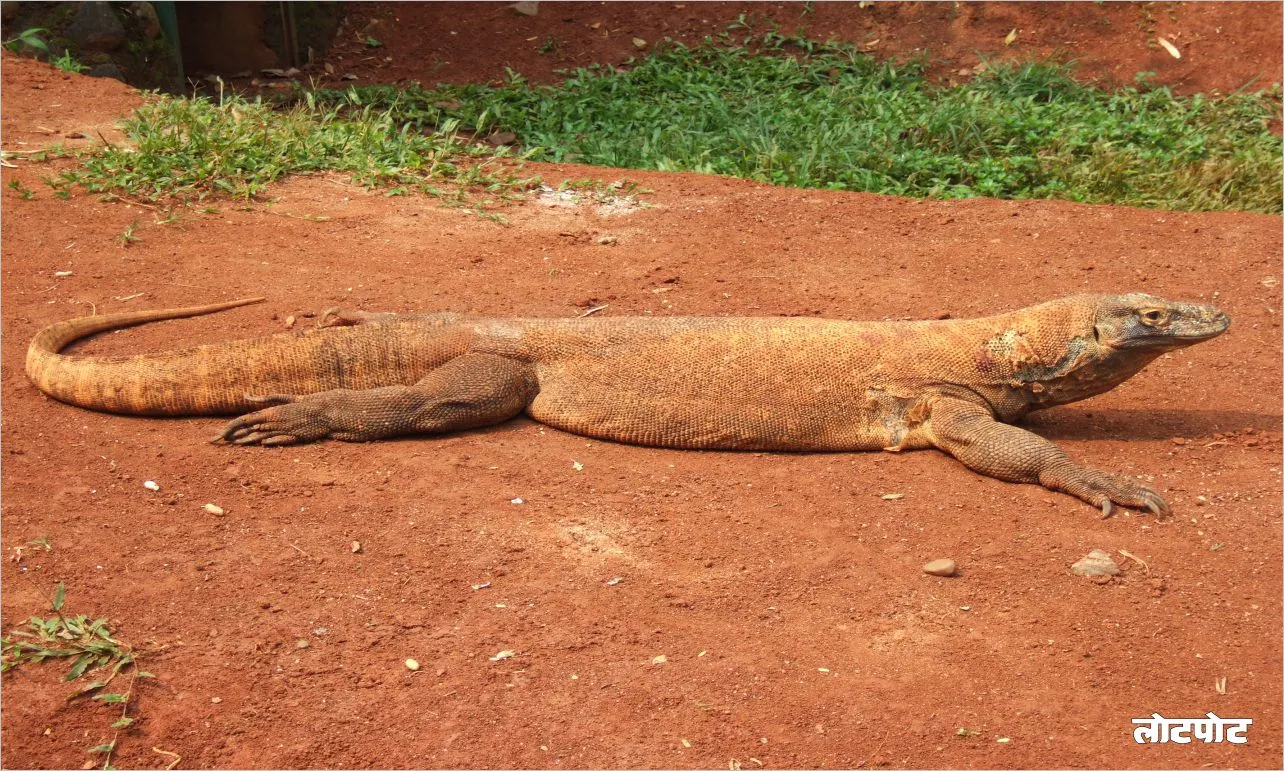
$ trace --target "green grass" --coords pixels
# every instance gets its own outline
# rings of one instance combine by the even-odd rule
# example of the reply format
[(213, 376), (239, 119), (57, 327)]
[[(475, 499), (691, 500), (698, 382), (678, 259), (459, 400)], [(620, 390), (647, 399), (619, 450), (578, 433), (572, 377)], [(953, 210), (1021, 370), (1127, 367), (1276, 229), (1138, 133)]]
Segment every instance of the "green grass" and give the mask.
[[(105, 673), (102, 677), (82, 685), (68, 697), (68, 701), (87, 695), (99, 703), (119, 706), (119, 716), (109, 725), (113, 735), (110, 741), (86, 750), (102, 758), (102, 768), (109, 769), (122, 732), (130, 728), (136, 720), (130, 709), (136, 706), (137, 680), (155, 676), (138, 668), (138, 655), (130, 645), (116, 638), (106, 618), (92, 619), (85, 615), (69, 616), (62, 612), (66, 594), (65, 585), (58, 583), (50, 606), (55, 615), (47, 618), (33, 617), (0, 640), (0, 671), (6, 672), (24, 666), (59, 659), (70, 659), (71, 665), (63, 681), (76, 680), (89, 673)], [(124, 691), (108, 690), (108, 686), (123, 672), (125, 676)], [(26, 546), (38, 546), (48, 551), (52, 549), (47, 538), (29, 542)], [(22, 546), (16, 554), (20, 560)]]
[(1266, 93), (1239, 93), (1221, 98), (1174, 96), (1167, 88), (1129, 87), (1111, 93), (1076, 83), (1068, 66), (1045, 63), (993, 66), (967, 84), (940, 88), (926, 81), (921, 64), (897, 65), (877, 62), (844, 43), (821, 44), (771, 33), (734, 42), (726, 38), (691, 47), (670, 43), (626, 66), (577, 69), (556, 86), (533, 86), (514, 73), (503, 86), (443, 86), (435, 89), (372, 87), (315, 93), (318, 106), (384, 111), (391, 121), (426, 128), (451, 122), (475, 132), (513, 131), (534, 161), (565, 161), (638, 169), (682, 170), (722, 174), (785, 185), (932, 197), (1050, 198), (1185, 210), (1281, 211), (1281, 145), (1267, 127), (1280, 108), (1279, 86)]
[[(63, 198), (74, 189), (172, 204), (221, 197), (253, 199), (286, 175), (337, 171), (394, 195), (419, 191), (483, 212), (526, 191), (540, 180), (523, 176), (522, 159), (722, 174), (785, 185), (943, 198), (1048, 198), (1183, 210), (1281, 211), (1281, 142), (1268, 128), (1281, 109), (1279, 84), (1264, 93), (1182, 97), (1144, 84), (1109, 92), (1078, 84), (1065, 64), (994, 65), (968, 83), (947, 88), (927, 81), (921, 63), (895, 64), (874, 61), (846, 43), (815, 43), (770, 32), (735, 40), (726, 35), (691, 48), (668, 42), (625, 66), (574, 70), (559, 85), (533, 86), (514, 74), (501, 86), (373, 87), (297, 93), (292, 104), (275, 106), (236, 98), (213, 100), (154, 96), (125, 123), (131, 146), (77, 151), (82, 164), (51, 182)], [(524, 151), (490, 148), (471, 137), (513, 131)]]
[(197, 202), (216, 195), (248, 200), (262, 194), (268, 185), (287, 176), (332, 171), (347, 173), (360, 183), (384, 188), (391, 196), (415, 190), (481, 209), (525, 191), (534, 181), (520, 177), (520, 167), (505, 149), (482, 147), (458, 137), (450, 120), (426, 133), (395, 118), (395, 100), (385, 109), (353, 109), (349, 101), (343, 115), (305, 100), (288, 110), (233, 97), (219, 102), (205, 98), (185, 99), (154, 95), (123, 124), (130, 146), (109, 146), (80, 152), (80, 165), (50, 182), (62, 192), (78, 187), (96, 193), (167, 202)]

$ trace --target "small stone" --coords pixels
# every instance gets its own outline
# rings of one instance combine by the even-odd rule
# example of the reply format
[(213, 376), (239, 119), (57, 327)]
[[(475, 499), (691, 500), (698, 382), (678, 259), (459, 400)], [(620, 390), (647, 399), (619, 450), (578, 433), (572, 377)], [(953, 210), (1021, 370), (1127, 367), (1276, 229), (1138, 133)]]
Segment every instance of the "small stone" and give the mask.
[(310, 641), (306, 639), (301, 638), (296, 641), (296, 648), (301, 649), (306, 649), (310, 647)]
[(222, 702), (222, 701), (221, 697), (216, 696), (211, 698), (211, 703), (216, 704), (218, 704)]
[(1121, 570), (1106, 551), (1099, 549), (1093, 549), (1083, 558), (1072, 565), (1071, 570), (1074, 574), (1087, 577), (1100, 576), (1110, 576), (1119, 575)]
[(419, 671), (420, 665), (418, 661), (412, 658), (407, 658), (404, 663), (406, 668), (412, 672)]
[(351, 553), (358, 554), (362, 552), (362, 544), (358, 541), (351, 541)]
[(156, 492), (160, 490), (160, 487), (158, 483), (152, 480), (147, 480), (142, 484), (145, 488), (151, 491)]
[(203, 506), (204, 511), (212, 515), (220, 517), (225, 515), (224, 509), (213, 503), (208, 503)]
[(663, 664), (667, 662), (667, 656), (662, 654), (654, 657), (651, 661), (652, 665), (659, 665)]
[(923, 565), (922, 569), (926, 574), (944, 577), (951, 577), (956, 575), (957, 568), (955, 561), (951, 559), (936, 559)]

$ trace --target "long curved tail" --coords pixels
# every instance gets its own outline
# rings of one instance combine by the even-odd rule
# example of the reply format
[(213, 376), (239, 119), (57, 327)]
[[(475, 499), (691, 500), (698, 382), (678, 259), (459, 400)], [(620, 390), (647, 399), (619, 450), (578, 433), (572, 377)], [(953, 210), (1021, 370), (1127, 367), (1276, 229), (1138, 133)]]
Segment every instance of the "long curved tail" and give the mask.
[(130, 356), (77, 356), (58, 352), (76, 340), (95, 333), (155, 321), (203, 315), (258, 302), (260, 297), (186, 308), (143, 311), (77, 318), (41, 329), (28, 348), (26, 374), (41, 391), (55, 399), (89, 409), (132, 415), (216, 415), (241, 413), (262, 406), (251, 397), (275, 394), (309, 394), (339, 388), (360, 389), (413, 384), (444, 362), (467, 351), (470, 332), (449, 313), (409, 321), (393, 320), (291, 332)]
[(263, 301), (262, 296), (193, 307), (136, 311), (76, 318), (47, 326), (35, 335), (29, 347), (26, 362), (26, 374), (41, 391), (58, 400), (93, 409), (130, 414), (195, 414), (230, 411), (233, 405), (207, 405), (207, 410), (195, 404), (187, 405), (176, 403), (171, 392), (168, 397), (146, 378), (155, 368), (157, 357), (171, 354), (125, 357), (78, 357), (62, 355), (60, 351), (75, 341), (98, 333), (156, 321), (204, 315)]

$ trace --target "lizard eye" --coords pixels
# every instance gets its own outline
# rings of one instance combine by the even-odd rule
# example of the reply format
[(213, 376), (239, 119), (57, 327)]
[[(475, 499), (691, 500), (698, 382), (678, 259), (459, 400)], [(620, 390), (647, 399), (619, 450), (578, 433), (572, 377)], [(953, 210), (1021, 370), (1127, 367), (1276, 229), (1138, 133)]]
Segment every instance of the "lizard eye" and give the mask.
[(1141, 317), (1146, 324), (1156, 324), (1162, 322), (1166, 314), (1161, 309), (1151, 309), (1142, 312)]

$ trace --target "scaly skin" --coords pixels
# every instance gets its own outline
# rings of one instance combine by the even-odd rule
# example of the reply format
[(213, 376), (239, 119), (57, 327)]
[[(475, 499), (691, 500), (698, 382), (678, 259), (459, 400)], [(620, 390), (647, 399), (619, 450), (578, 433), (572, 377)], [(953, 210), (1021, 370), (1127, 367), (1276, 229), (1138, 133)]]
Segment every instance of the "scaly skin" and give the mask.
[(1075, 401), (1112, 389), (1163, 353), (1217, 336), (1227, 329), (1230, 319), (1216, 308), (1137, 294), (1075, 296), (987, 318), (920, 322), (856, 322), (792, 318), (691, 318), (491, 319), (442, 314), (406, 316), (328, 310), (319, 329), (130, 357), (75, 357), (57, 353), (72, 341), (107, 329), (222, 310), (258, 300), (76, 319), (40, 331), (28, 349), (27, 372), (39, 389), (55, 398), (87, 408), (130, 414), (173, 415), (245, 414), (229, 422), (217, 438), (238, 444), (282, 445), (327, 438), (364, 441), (415, 433), (439, 433), (491, 425), (522, 414), (559, 429), (606, 440), (671, 448), (847, 451), (940, 448), (982, 474), (1066, 492), (1110, 513), (1114, 504), (1168, 513), (1168, 505), (1158, 493), (1138, 481), (1079, 466), (1049, 441), (1011, 424), (1030, 411)]

